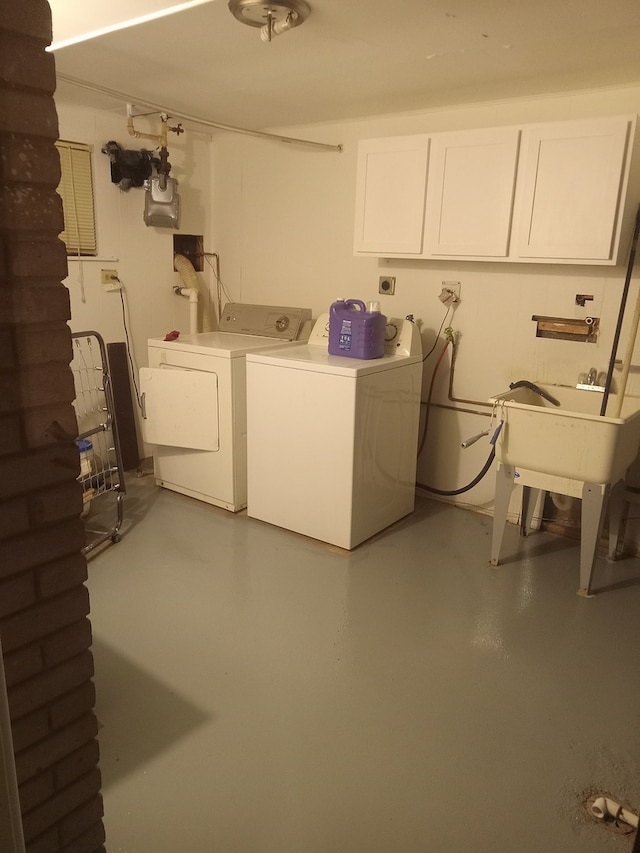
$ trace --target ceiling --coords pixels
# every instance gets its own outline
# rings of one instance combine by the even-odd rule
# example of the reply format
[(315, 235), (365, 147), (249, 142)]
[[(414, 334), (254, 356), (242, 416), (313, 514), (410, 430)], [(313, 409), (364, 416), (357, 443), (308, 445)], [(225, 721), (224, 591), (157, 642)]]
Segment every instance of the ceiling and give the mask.
[[(268, 43), (261, 41), (258, 29), (239, 23), (228, 9), (227, 0), (211, 0), (171, 15), (100, 36), (55, 51), (57, 73), (123, 93), (134, 103), (161, 104), (165, 109), (235, 126), (256, 129), (282, 127), (514, 97), (640, 82), (640, 4), (635, 0), (423, 0), (309, 0), (311, 14), (303, 24)], [(58, 98), (103, 109), (122, 109), (122, 102), (58, 79)], [(50, 0), (54, 9), (54, 42), (57, 38), (55, 6), (77, 0)], [(79, 0), (84, 9), (96, 0)]]

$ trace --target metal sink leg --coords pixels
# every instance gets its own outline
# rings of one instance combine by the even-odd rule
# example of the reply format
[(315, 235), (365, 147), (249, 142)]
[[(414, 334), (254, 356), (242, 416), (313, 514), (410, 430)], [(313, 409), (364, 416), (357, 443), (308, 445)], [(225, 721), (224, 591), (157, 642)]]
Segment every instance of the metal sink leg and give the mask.
[(602, 531), (608, 494), (610, 489), (610, 484), (604, 484), (584, 483), (582, 493), (581, 520), (580, 575), (580, 587), (577, 593), (584, 597), (590, 597), (593, 572), (597, 547)]
[(496, 567), (499, 563), (500, 552), (505, 529), (510, 498), (514, 487), (514, 480), (515, 470), (513, 466), (499, 464), (496, 473), (496, 486), (490, 564)]

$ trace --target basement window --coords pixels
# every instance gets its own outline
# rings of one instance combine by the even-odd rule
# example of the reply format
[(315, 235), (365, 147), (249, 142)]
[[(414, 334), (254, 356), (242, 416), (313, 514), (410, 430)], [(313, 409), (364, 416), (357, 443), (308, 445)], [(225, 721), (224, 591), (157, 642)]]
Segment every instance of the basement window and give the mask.
[(61, 179), (57, 191), (62, 199), (64, 215), (64, 229), (60, 236), (67, 249), (67, 255), (82, 256), (95, 256), (97, 252), (92, 169), (92, 146), (74, 142), (61, 140), (55, 143), (59, 153), (61, 166)]

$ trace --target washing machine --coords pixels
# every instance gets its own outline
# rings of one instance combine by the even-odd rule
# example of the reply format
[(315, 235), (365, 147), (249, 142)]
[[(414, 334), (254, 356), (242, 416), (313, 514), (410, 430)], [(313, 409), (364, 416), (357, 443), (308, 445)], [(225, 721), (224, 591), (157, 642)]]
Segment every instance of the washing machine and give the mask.
[(284, 350), (247, 353), (248, 516), (349, 550), (414, 510), (422, 372), (422, 350), (419, 329), (408, 319), (391, 319), (386, 326), (385, 356), (367, 361), (328, 354), (328, 314), (318, 319), (307, 344), (294, 345)]
[(285, 348), (308, 338), (312, 325), (310, 309), (230, 303), (224, 307), (218, 331), (181, 336), (171, 342), (156, 337), (148, 341), (148, 367), (140, 369), (140, 390), (142, 402), (142, 432), (144, 441), (152, 447), (155, 480), (158, 485), (234, 512), (246, 507), (247, 484), (246, 427), (246, 354), (265, 348)]

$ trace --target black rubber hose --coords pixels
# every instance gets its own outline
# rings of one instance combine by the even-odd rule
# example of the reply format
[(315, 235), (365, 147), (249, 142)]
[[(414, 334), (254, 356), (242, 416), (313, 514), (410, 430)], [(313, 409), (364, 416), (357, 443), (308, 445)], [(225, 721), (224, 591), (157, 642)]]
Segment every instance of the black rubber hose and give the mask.
[(492, 446), (490, 454), (482, 469), (470, 483), (464, 486), (454, 490), (443, 490), (428, 486), (420, 483), (416, 483), (416, 487), (432, 493), (444, 496), (455, 496), (468, 491), (480, 482), (489, 470), (494, 460), (495, 454), (495, 446)]
[(556, 406), (560, 406), (560, 402), (550, 394), (528, 380), (520, 380), (509, 385), (510, 391), (521, 387), (525, 387), (547, 400), (549, 402)]
[(453, 342), (448, 338), (440, 353), (435, 365), (431, 379), (427, 400), (423, 403), (426, 407), (423, 434), (418, 448), (417, 455), (419, 457), (423, 451), (427, 435), (431, 405), (431, 399), (437, 371), (449, 345)]

